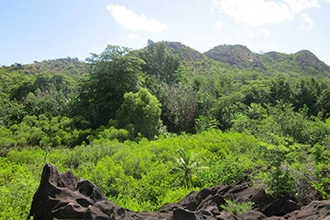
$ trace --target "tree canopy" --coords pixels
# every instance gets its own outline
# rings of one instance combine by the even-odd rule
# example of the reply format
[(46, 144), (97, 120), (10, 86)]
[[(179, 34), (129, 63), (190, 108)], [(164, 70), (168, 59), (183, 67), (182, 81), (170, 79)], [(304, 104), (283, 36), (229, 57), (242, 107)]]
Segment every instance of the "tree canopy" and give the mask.
[(119, 126), (126, 129), (131, 132), (132, 137), (137, 137), (139, 134), (149, 139), (154, 139), (156, 135), (158, 135), (163, 122), (160, 120), (161, 110), (161, 104), (156, 97), (151, 94), (146, 88), (141, 88), (137, 93), (130, 92), (125, 94), (123, 103), (117, 113), (116, 117), (119, 123)]

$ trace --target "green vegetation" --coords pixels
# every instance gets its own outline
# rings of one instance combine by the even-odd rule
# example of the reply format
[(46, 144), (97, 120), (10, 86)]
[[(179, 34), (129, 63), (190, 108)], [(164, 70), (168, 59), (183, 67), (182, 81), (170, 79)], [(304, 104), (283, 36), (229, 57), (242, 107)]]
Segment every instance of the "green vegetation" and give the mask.
[(226, 201), (225, 199), (226, 204), (220, 207), (227, 211), (231, 214), (236, 215), (240, 215), (246, 213), (246, 212), (251, 210), (253, 205), (253, 202), (242, 202), (236, 203), (232, 201), (227, 199)]
[[(145, 48), (137, 51), (117, 46), (109, 46), (100, 54), (94, 54), (84, 62), (70, 58), (46, 61), (0, 68), (0, 195), (0, 219), (21, 219), (27, 217), (34, 192), (38, 186), (43, 165), (47, 163), (55, 164), (61, 171), (70, 169), (79, 177), (90, 180), (98, 186), (109, 199), (119, 205), (136, 211), (155, 210), (165, 203), (178, 201), (192, 190), (249, 180), (256, 186), (262, 186), (275, 196), (282, 195), (294, 196), (304, 204), (314, 199), (330, 198), (330, 79), (330, 68), (308, 51), (302, 51), (290, 56), (274, 52), (263, 54), (254, 54), (244, 46), (217, 47), (204, 55), (179, 43), (169, 42), (154, 43), (150, 40)], [(227, 206), (221, 207), (230, 212), (239, 213), (251, 208), (252, 204), (234, 204), (227, 200)]]

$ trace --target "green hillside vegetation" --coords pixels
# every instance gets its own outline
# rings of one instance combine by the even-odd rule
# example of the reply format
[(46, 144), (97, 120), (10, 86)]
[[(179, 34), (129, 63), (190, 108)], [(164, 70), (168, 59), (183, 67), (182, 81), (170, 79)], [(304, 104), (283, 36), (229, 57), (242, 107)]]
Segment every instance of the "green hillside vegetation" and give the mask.
[(263, 187), (274, 196), (291, 195), (304, 205), (315, 199), (325, 199), (330, 197), (330, 82), (330, 68), (309, 51), (303, 50), (293, 54), (273, 52), (257, 54), (240, 45), (221, 45), (203, 54), (178, 42), (148, 42), (146, 47), (139, 50), (110, 45), (100, 54), (93, 54), (84, 62), (71, 58), (43, 61), (25, 65), (17, 64), (0, 68), (0, 194), (0, 219), (24, 219), (28, 214), (33, 195), (38, 186), (43, 165), (49, 163), (56, 165), (60, 171), (71, 170), (78, 176), (91, 181), (98, 186), (109, 199), (119, 205), (135, 211), (155, 210), (165, 203), (177, 201), (193, 190), (224, 184), (231, 184), (250, 179), (256, 187)]

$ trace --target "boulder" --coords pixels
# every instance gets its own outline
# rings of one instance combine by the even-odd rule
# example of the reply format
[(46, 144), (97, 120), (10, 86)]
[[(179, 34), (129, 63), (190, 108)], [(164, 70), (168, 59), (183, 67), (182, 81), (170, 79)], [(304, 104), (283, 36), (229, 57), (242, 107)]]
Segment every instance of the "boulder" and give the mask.
[[(286, 197), (274, 198), (266, 193), (263, 189), (254, 188), (250, 182), (243, 182), (232, 186), (226, 185), (203, 189), (199, 191), (192, 192), (178, 202), (164, 205), (156, 212), (134, 212), (119, 206), (108, 200), (103, 194), (94, 184), (87, 180), (78, 181), (71, 171), (59, 173), (56, 167), (46, 164), (44, 167), (39, 188), (34, 195), (28, 219), (32, 217), (36, 220), (67, 219), (82, 219), (91, 220), (95, 219), (106, 220), (162, 220), (234, 220), (262, 219), (271, 220), (294, 219), (324, 219), (330, 215), (330, 200), (318, 201), (314, 201), (308, 205), (302, 207), (292, 198)], [(221, 208), (225, 205), (227, 200), (240, 203), (252, 201), (254, 203), (252, 210), (240, 215), (234, 215)]]

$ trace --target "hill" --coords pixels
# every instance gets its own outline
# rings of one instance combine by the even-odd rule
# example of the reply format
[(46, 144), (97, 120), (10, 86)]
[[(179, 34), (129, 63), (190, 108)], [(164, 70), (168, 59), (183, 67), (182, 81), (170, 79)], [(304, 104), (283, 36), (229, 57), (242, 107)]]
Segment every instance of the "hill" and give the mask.
[(182, 60), (193, 62), (199, 62), (207, 59), (207, 58), (204, 54), (185, 45), (179, 42), (164, 42), (167, 47), (173, 54), (178, 55), (181, 61)]
[[(157, 211), (161, 205), (174, 203), (192, 191), (205, 190), (224, 184), (246, 183), (257, 189), (261, 186), (275, 198), (291, 198), (286, 204), (291, 207), (293, 200), (302, 208), (314, 200), (330, 200), (330, 86), (329, 67), (309, 51), (303, 50), (293, 54), (273, 52), (258, 55), (242, 45), (219, 46), (204, 54), (178, 42), (162, 42), (154, 43), (150, 41), (145, 48), (132, 51), (125, 47), (110, 45), (100, 54), (93, 54), (89, 63), (70, 58), (43, 61), (25, 65), (18, 64), (0, 68), (0, 193), (0, 219), (26, 219), (33, 195), (36, 191), (43, 164), (55, 164), (59, 171), (70, 170), (78, 177), (92, 182), (99, 187), (105, 197), (119, 206), (139, 213), (143, 211)], [(62, 192), (65, 202), (56, 204), (55, 213), (62, 214), (82, 205), (88, 209), (93, 201), (78, 198), (73, 206), (67, 203), (67, 189)], [(212, 191), (217, 203), (213, 205), (217, 219), (221, 208), (230, 210), (233, 202), (224, 200), (218, 192)], [(247, 205), (259, 214), (269, 216), (260, 207), (250, 204), (235, 204), (237, 208)], [(77, 192), (78, 188), (71, 182), (60, 181), (54, 181), (61, 187), (68, 183)], [(98, 192), (83, 184), (87, 196)], [(213, 218), (208, 207), (202, 212)], [(120, 208), (117, 213), (121, 214), (126, 210)], [(209, 204), (213, 201), (202, 199)]]
[(220, 45), (206, 52), (205, 51), (205, 55), (211, 59), (232, 65), (236, 66), (241, 69), (250, 67), (254, 68), (255, 67), (260, 68), (264, 68), (259, 59), (258, 55), (250, 51), (247, 47), (240, 45)]
[(272, 73), (283, 72), (288, 73), (293, 76), (300, 75), (323, 77), (330, 77), (330, 66), (326, 65), (323, 61), (319, 60), (316, 55), (311, 52), (307, 50), (302, 50), (297, 52), (293, 54), (287, 54), (273, 51), (262, 54), (258, 54), (253, 52), (246, 47), (241, 45), (220, 45), (204, 53), (208, 58), (237, 67), (241, 69), (252, 68), (257, 68), (261, 71), (264, 71)]
[[(245, 46), (241, 45), (219, 45), (204, 53), (202, 53), (190, 47), (179, 42), (163, 41), (154, 44), (164, 44), (171, 54), (179, 58), (183, 68), (188, 72), (194, 72), (196, 76), (201, 73), (218, 69), (228, 69), (236, 68), (240, 70), (250, 69), (265, 73), (272, 75), (276, 73), (285, 73), (295, 77), (300, 75), (316, 77), (320, 78), (325, 77), (330, 77), (330, 66), (321, 61), (315, 54), (307, 50), (302, 50), (292, 54), (287, 54), (275, 51), (268, 52), (261, 54), (253, 52)], [(19, 64), (15, 64), (8, 67), (3, 66), (1, 69), (13, 70), (27, 74), (46, 73), (63, 73), (76, 76), (90, 74), (91, 72), (90, 66), (84, 62), (77, 59), (78, 58), (63, 58), (51, 60), (46, 60), (39, 62), (36, 61), (32, 64), (23, 65)], [(143, 48), (137, 51), (142, 51), (147, 48)]]

